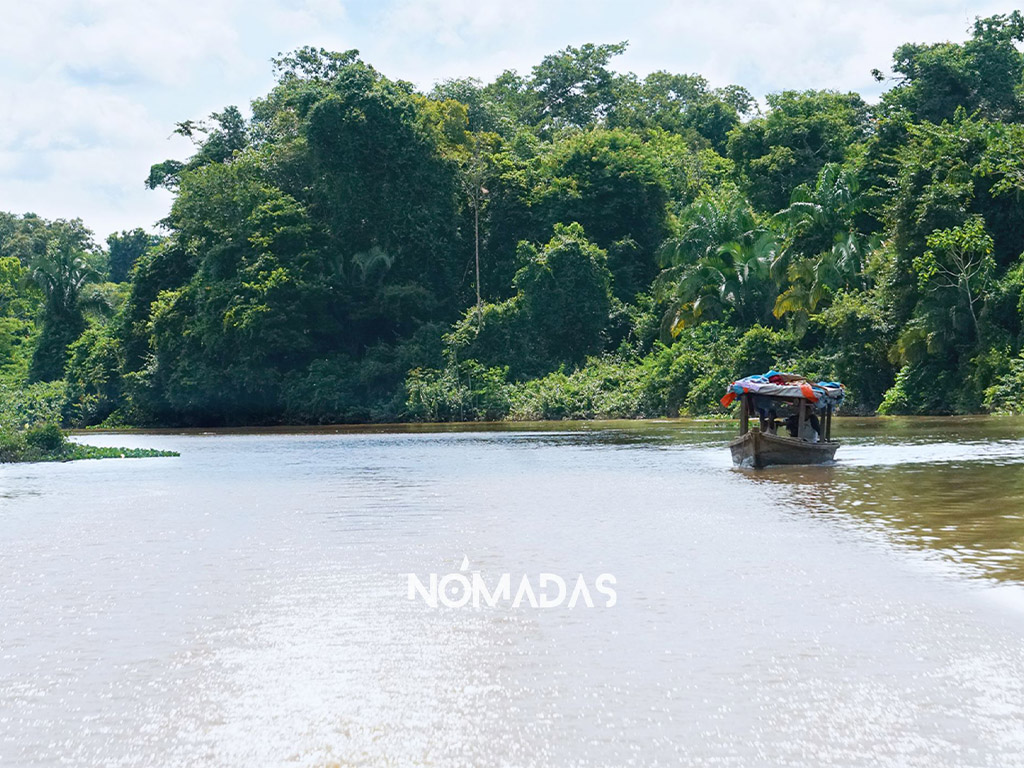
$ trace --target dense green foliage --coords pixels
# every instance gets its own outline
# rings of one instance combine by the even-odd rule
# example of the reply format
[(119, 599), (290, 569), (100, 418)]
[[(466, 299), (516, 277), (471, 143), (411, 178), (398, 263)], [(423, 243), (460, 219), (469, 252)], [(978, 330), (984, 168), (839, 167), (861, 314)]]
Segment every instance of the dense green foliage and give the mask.
[(853, 92), (789, 91), (767, 95), (763, 108), (740, 86), (713, 88), (701, 76), (656, 72), (642, 78), (610, 68), (626, 43), (571, 47), (547, 57), (527, 74), (506, 71), (490, 84), (471, 79), (444, 81), (427, 93), (381, 75), (353, 51), (336, 53), (306, 47), (274, 61), (278, 84), (251, 104), (251, 119), (235, 106), (176, 128), (197, 147), (190, 158), (154, 164), (146, 184), (176, 193), (163, 238), (135, 230), (111, 235), (102, 250), (81, 223), (0, 214), (0, 379), (10, 387), (59, 387), (58, 417), (71, 424), (234, 424), (376, 420), (629, 417), (721, 413), (717, 399), (731, 378), (775, 367), (846, 382), (849, 408), (857, 412), (930, 413), (1024, 411), (1024, 53), (1024, 19), (1016, 13), (977, 20), (964, 43), (904, 44), (894, 54), (891, 86), (874, 106)]
[(137, 458), (179, 455), (173, 452), (144, 449), (133, 449), (90, 446), (69, 441), (58, 425), (66, 398), (66, 388), (63, 382), (38, 383), (13, 389), (0, 381), (0, 463), (51, 461), (69, 461), (83, 459), (114, 458)]
[(0, 430), (0, 463), (33, 462), (63, 462), (90, 459), (117, 458), (141, 458), (174, 457), (179, 456), (177, 452), (149, 449), (93, 446), (69, 441), (55, 423), (22, 430)]

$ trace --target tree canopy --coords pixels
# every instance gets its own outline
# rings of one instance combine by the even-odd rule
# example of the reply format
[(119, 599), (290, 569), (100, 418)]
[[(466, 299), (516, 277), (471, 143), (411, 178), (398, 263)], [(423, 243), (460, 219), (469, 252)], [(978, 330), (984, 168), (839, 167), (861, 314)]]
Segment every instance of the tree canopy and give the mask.
[(0, 375), (5, 382), (53, 381), (69, 423), (231, 424), (450, 418), (648, 416), (714, 412), (723, 382), (759, 367), (788, 367), (850, 384), (849, 407), (862, 412), (925, 413), (1024, 410), (1020, 361), (1024, 344), (1024, 21), (1017, 11), (975, 20), (963, 42), (907, 43), (894, 51), (887, 90), (877, 104), (834, 90), (785, 90), (757, 100), (739, 84), (712, 84), (698, 73), (622, 73), (614, 67), (627, 42), (567, 46), (523, 73), (508, 70), (486, 83), (469, 76), (436, 83), (424, 93), (373, 68), (357, 52), (304, 47), (274, 58), (275, 85), (243, 110), (235, 106), (177, 123), (174, 130), (194, 143), (192, 155), (155, 162), (145, 183), (175, 193), (160, 237), (139, 228), (110, 234), (102, 248), (82, 222), (0, 213)]

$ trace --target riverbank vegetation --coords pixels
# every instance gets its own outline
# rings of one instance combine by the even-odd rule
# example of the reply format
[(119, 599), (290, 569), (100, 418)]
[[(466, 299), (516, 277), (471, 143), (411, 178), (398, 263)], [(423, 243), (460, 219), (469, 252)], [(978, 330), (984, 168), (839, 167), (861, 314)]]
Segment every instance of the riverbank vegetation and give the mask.
[(0, 382), (0, 463), (62, 461), (107, 458), (138, 458), (179, 456), (176, 452), (147, 449), (135, 449), (91, 446), (70, 441), (59, 426), (62, 408), (66, 400), (66, 387), (63, 381), (16, 387)]
[(179, 456), (176, 452), (148, 449), (92, 446), (69, 441), (59, 427), (53, 424), (21, 430), (0, 430), (0, 463), (33, 462), (63, 462), (90, 459), (172, 457)]
[(1024, 19), (1016, 13), (977, 20), (963, 43), (906, 44), (896, 50), (878, 103), (830, 90), (782, 91), (759, 101), (738, 84), (714, 87), (699, 75), (658, 72), (642, 77), (612, 68), (627, 43), (570, 47), (546, 57), (527, 73), (507, 71), (489, 84), (470, 78), (441, 82), (425, 93), (379, 72), (357, 55), (305, 48), (275, 59), (276, 86), (251, 104), (251, 118), (234, 107), (176, 127), (196, 145), (192, 157), (155, 163), (146, 184), (174, 191), (175, 201), (158, 238), (140, 229), (112, 234), (102, 248), (82, 222), (0, 214), (0, 381), (66, 425), (206, 425), (469, 419), (627, 417), (723, 413), (717, 402), (728, 380), (774, 367), (847, 383), (849, 411), (899, 414), (1022, 411), (1024, 290)]

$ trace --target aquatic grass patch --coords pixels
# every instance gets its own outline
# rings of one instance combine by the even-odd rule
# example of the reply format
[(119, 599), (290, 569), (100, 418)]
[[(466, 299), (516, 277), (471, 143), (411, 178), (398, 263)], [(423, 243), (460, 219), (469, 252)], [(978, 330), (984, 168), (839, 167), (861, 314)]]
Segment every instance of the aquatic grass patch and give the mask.
[(92, 446), (69, 441), (61, 429), (53, 424), (44, 424), (19, 430), (7, 428), (0, 428), (0, 463), (47, 462), (60, 462), (90, 459), (172, 457), (179, 456), (178, 452), (149, 449)]
[(180, 456), (179, 452), (144, 448), (104, 447), (73, 443), (68, 443), (64, 451), (61, 455), (49, 460), (63, 461), (116, 458), (128, 459), (135, 458), (175, 457)]
[(48, 450), (28, 445), (23, 440), (11, 439), (11, 435), (2, 435), (0, 439), (0, 463), (57, 462), (64, 462), (91, 459), (121, 459), (167, 457), (179, 457), (179, 452), (142, 448), (102, 447), (68, 442), (58, 450)]

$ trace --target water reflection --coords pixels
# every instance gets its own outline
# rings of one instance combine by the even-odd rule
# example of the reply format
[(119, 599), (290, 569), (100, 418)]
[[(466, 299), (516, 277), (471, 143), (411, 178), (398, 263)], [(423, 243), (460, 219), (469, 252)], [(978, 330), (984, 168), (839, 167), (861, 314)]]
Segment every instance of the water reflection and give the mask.
[(949, 419), (858, 420), (848, 422), (843, 446), (834, 465), (819, 467), (770, 468), (760, 472), (742, 472), (750, 483), (785, 487), (797, 504), (817, 513), (838, 513), (859, 524), (876, 529), (900, 543), (933, 550), (980, 576), (1024, 583), (1024, 438), (1024, 425), (1019, 419)]

